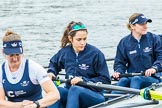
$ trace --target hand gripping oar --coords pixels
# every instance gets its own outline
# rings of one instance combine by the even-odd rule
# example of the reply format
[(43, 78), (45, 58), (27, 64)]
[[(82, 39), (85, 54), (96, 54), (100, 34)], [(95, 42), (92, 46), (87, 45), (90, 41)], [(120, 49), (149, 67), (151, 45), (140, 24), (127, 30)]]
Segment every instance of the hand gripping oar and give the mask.
[[(119, 74), (119, 78), (125, 77), (129, 77), (140, 76), (144, 76), (145, 74), (145, 70), (144, 72), (142, 71), (140, 72), (134, 72), (122, 74)], [(162, 72), (160, 71), (156, 71), (156, 73)], [(151, 76), (155, 76), (155, 73), (151, 75)], [(113, 76), (110, 77), (113, 78)]]
[[(119, 78), (126, 77), (131, 77), (138, 76), (142, 76), (146, 74), (143, 72), (140, 73), (131, 73), (119, 74)], [(111, 77), (112, 82), (113, 81), (117, 81), (117, 79), (112, 76)]]
[(145, 75), (145, 72), (140, 72), (142, 73), (133, 73), (121, 74), (120, 73), (119, 78), (124, 77), (130, 77), (137, 76), (141, 76)]
[[(145, 74), (145, 72), (134, 72), (136, 73), (131, 73), (119, 74), (119, 78), (125, 77), (129, 77), (140, 76), (144, 76)], [(112, 76), (111, 77), (112, 82), (113, 81), (117, 81), (117, 79)], [(156, 74), (153, 74), (150, 76), (154, 76)], [(158, 73), (157, 71), (156, 73)]]
[[(140, 94), (140, 90), (131, 88), (123, 87), (114, 85), (104, 84), (103, 84), (100, 82), (96, 83), (90, 82), (79, 81), (81, 82), (79, 82), (75, 85), (84, 86), (88, 86), (86, 87), (90, 86), (91, 87), (98, 88), (106, 90), (115, 90), (119, 91), (128, 92), (134, 94), (138, 94), (139, 95)], [(66, 82), (70, 83), (71, 79), (61, 79), (58, 77), (57, 77), (53, 80), (56, 81), (58, 83), (66, 83)]]

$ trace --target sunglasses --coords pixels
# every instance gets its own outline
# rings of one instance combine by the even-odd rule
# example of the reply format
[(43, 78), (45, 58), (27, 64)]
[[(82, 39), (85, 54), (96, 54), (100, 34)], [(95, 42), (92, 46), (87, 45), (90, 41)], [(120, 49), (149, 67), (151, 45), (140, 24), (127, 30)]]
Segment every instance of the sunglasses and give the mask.
[(85, 25), (79, 22), (80, 23), (75, 23), (71, 25), (71, 29), (69, 33), (69, 34), (74, 31), (83, 30), (87, 30)]

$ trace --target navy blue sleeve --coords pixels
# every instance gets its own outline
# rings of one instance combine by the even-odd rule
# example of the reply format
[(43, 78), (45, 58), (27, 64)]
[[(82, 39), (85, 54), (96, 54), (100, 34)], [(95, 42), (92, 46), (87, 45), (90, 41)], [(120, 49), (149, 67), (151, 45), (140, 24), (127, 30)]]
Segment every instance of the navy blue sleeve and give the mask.
[(114, 71), (116, 72), (120, 72), (118, 73), (124, 74), (126, 72), (127, 66), (126, 67), (127, 62), (127, 58), (125, 48), (124, 42), (125, 41), (121, 40), (118, 45), (117, 47), (116, 56), (114, 62)]
[(99, 55), (95, 58), (93, 67), (96, 73), (98, 74), (97, 77), (90, 78), (84, 77), (83, 78), (84, 81), (89, 82), (87, 81), (97, 82), (101, 82), (107, 84), (111, 84), (111, 82), (108, 68), (105, 58), (104, 54), (103, 53), (99, 51), (98, 54)]
[(64, 67), (62, 59), (60, 52), (59, 52), (53, 56), (50, 60), (50, 61), (47, 72), (51, 72), (55, 75), (57, 76), (61, 70), (62, 69), (64, 69)]
[(162, 37), (156, 36), (154, 36), (154, 55), (155, 53), (154, 57), (155, 55), (155, 60), (153, 64), (154, 67), (157, 67), (157, 71), (162, 71), (162, 39), (161, 41)]

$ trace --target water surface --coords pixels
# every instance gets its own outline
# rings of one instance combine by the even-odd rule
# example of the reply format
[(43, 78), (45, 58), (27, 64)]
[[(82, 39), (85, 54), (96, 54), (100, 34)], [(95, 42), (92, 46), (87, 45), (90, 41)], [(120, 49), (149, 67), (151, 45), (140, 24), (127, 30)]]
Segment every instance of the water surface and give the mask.
[[(94, 0), (35, 0), (0, 0), (0, 39), (5, 34), (6, 30), (10, 29), (16, 32), (21, 35), (24, 45), (24, 53), (26, 57), (34, 60), (44, 66), (47, 66), (50, 58), (60, 49), (60, 40), (62, 36), (65, 27), (69, 22), (74, 21), (81, 21), (87, 26), (89, 35), (88, 38), (88, 43), (92, 44), (99, 48), (105, 54), (106, 58), (110, 58), (115, 56), (116, 47), (119, 41), (123, 36), (127, 35), (130, 31), (126, 28), (126, 24), (130, 15), (136, 12), (143, 13), (154, 21), (148, 25), (148, 30), (157, 34), (162, 33), (162, 21), (161, 23), (162, 15), (161, 13), (162, 9), (162, 0), (154, 1), (156, 0)], [(113, 61), (108, 63), (110, 69), (112, 69)], [(4, 58), (2, 54), (0, 54), (0, 62), (2, 62)], [(1, 47), (3, 43), (0, 41)]]

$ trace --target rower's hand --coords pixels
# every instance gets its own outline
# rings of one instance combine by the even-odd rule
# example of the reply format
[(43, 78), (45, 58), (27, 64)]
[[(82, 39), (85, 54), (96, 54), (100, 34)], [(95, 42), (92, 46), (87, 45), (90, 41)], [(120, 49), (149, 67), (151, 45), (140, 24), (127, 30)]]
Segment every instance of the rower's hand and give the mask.
[(34, 102), (33, 104), (29, 104), (23, 107), (24, 108), (37, 108), (37, 106)]
[(120, 80), (119, 79), (119, 77), (120, 73), (118, 72), (114, 72), (112, 75), (114, 79)]
[(25, 106), (27, 106), (34, 103), (32, 102), (34, 101), (27, 100), (23, 100), (20, 108), (25, 108)]
[(153, 74), (157, 73), (155, 72), (157, 71), (153, 68), (149, 68), (151, 69), (147, 69), (145, 72), (145, 76), (147, 76), (147, 77), (152, 75)]
[(84, 80), (83, 79), (79, 77), (73, 77), (75, 78), (71, 79), (71, 85), (75, 85), (79, 82)]
[(48, 73), (48, 75), (53, 82), (56, 77), (53, 73), (52, 73), (50, 73), (52, 72)]

